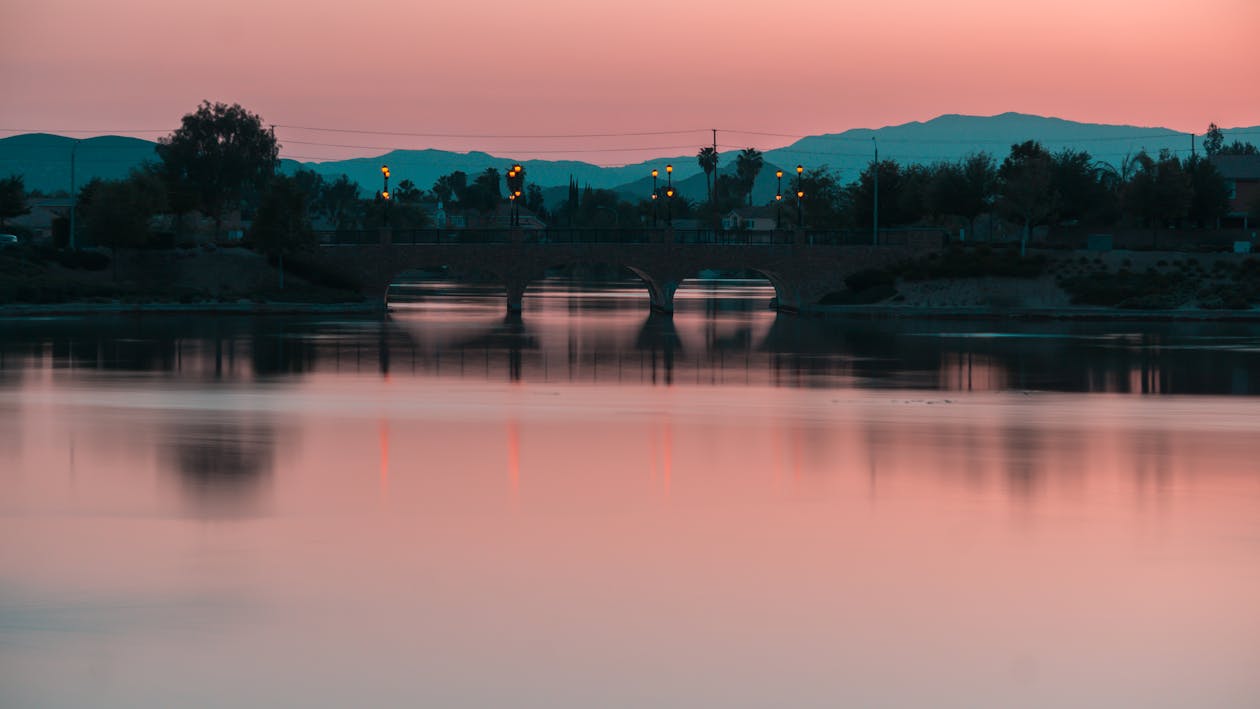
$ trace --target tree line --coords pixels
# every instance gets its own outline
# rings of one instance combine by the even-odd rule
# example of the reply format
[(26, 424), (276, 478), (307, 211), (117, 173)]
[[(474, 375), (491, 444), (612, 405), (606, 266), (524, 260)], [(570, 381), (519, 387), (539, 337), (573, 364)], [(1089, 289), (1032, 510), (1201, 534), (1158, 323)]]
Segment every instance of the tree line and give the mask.
[[(1204, 139), (1204, 156), (1137, 153), (1115, 165), (1095, 160), (1087, 151), (1068, 149), (1052, 152), (1035, 140), (1015, 144), (1001, 160), (981, 151), (955, 161), (903, 164), (893, 160), (872, 161), (848, 184), (825, 165), (787, 174), (780, 207), (813, 229), (860, 229), (874, 226), (877, 184), (880, 227), (929, 225), (974, 232), (982, 215), (1016, 227), (1025, 241), (1035, 227), (1054, 224), (1151, 227), (1214, 227), (1229, 210), (1229, 186), (1209, 158), (1218, 155), (1260, 155), (1256, 146), (1236, 140), (1229, 144), (1214, 123)], [(278, 254), (313, 242), (312, 218), (339, 229), (369, 229), (387, 225), (404, 228), (425, 227), (438, 201), (450, 212), (489, 214), (503, 206), (505, 176), (493, 167), (473, 175), (457, 170), (439, 178), (426, 190), (405, 179), (391, 192), (366, 195), (347, 175), (331, 180), (309, 169), (281, 176), (275, 134), (258, 116), (237, 105), (203, 102), (173, 133), (158, 142), (156, 162), (139, 167), (123, 180), (91, 180), (79, 193), (77, 203), (78, 232), (86, 242), (115, 248), (140, 246), (154, 242), (153, 216), (166, 213), (174, 220), (169, 238), (177, 243), (184, 237), (186, 216), (195, 212), (213, 220), (215, 235), (221, 237), (224, 216), (237, 210), (253, 220), (249, 238), (262, 251)], [(567, 198), (549, 210), (538, 185), (524, 183), (524, 168), (511, 174), (524, 207), (552, 225), (577, 227), (662, 226), (675, 219), (694, 219), (717, 226), (722, 216), (741, 206), (753, 206), (752, 186), (767, 164), (761, 152), (751, 147), (737, 153), (733, 171), (719, 174), (717, 150), (706, 145), (695, 155), (706, 181), (705, 201), (666, 197), (663, 190), (628, 201), (612, 190), (581, 188), (571, 179)], [(24, 212), (21, 177), (0, 180), (0, 222)], [(1260, 218), (1260, 202), (1250, 211)]]

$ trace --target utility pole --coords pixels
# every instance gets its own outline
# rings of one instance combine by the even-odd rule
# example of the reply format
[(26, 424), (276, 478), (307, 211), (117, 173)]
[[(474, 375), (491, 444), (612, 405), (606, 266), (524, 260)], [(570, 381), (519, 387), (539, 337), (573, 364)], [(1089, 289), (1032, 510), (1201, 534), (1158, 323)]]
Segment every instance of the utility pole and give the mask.
[(1197, 158), (1196, 147), (1196, 135), (1192, 132), (1190, 135), (1191, 139), (1192, 159), (1193, 160)]
[(77, 203), (76, 181), (75, 176), (76, 156), (77, 148), (79, 141), (75, 140), (72, 144), (70, 166), (70, 189), (71, 203), (69, 219), (69, 226), (68, 245), (70, 250), (76, 249), (76, 233), (75, 235)]
[(873, 170), (874, 186), (873, 239), (873, 245), (878, 245), (879, 221), (879, 170), (878, 147), (876, 137), (872, 135), (872, 139), (874, 146), (874, 166)]

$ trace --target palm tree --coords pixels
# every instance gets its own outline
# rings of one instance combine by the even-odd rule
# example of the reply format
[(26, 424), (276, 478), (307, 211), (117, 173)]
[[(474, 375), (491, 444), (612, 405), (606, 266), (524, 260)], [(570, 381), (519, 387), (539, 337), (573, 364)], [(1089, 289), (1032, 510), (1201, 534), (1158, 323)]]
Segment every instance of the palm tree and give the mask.
[(706, 177), (706, 186), (709, 201), (712, 202), (713, 196), (710, 178), (716, 169), (718, 164), (718, 154), (715, 148), (710, 146), (701, 148), (697, 155), (697, 159), (700, 166), (704, 172)]
[(754, 148), (747, 148), (742, 150), (736, 159), (736, 174), (748, 197), (748, 205), (752, 205), (751, 191), (756, 177), (762, 168), (764, 163), (762, 153)]

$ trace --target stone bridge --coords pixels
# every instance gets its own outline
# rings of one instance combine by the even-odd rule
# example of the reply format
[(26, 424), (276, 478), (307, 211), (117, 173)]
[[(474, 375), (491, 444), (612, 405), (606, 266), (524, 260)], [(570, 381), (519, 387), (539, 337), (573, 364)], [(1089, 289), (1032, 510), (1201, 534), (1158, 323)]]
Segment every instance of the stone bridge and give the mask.
[(627, 268), (644, 282), (654, 312), (673, 313), (675, 292), (682, 281), (706, 269), (751, 270), (764, 276), (775, 287), (778, 309), (793, 313), (818, 302), (826, 294), (843, 289), (845, 278), (856, 271), (884, 266), (940, 248), (943, 242), (940, 231), (880, 235), (881, 244), (872, 245), (869, 231), (860, 236), (865, 245), (836, 233), (777, 232), (721, 234), (712, 232), (680, 234), (670, 230), (635, 231), (613, 230), (587, 231), (575, 238), (573, 232), (459, 231), (381, 232), (322, 235), (316, 258), (327, 267), (355, 278), (365, 296), (386, 299), (389, 285), (407, 271), (444, 269), (455, 277), (477, 275), (504, 284), (508, 311), (519, 311), (528, 285), (544, 277), (548, 269), (576, 265), (609, 265)]

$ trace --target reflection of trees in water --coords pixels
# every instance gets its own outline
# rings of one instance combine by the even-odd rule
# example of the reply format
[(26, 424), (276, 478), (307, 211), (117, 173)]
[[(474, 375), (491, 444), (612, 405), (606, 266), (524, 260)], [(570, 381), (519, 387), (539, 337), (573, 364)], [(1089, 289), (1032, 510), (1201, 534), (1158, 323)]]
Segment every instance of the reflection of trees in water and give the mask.
[(257, 506), (263, 481), (271, 475), (275, 456), (275, 433), (269, 424), (255, 420), (232, 422), (216, 420), (207, 422), (183, 422), (173, 425), (166, 434), (163, 455), (166, 465), (177, 475), (183, 489), (192, 503), (202, 512), (232, 516), (247, 514)]
[[(239, 378), (299, 375), (320, 370), (388, 373), (397, 369), (475, 377), (477, 368), (462, 365), (477, 359), (482, 376), (515, 380), (574, 375), (608, 378), (615, 368), (650, 367), (659, 381), (675, 381), (679, 368), (699, 368), (698, 381), (718, 369), (717, 379), (746, 380), (741, 373), (719, 371), (748, 368), (749, 380), (799, 386), (857, 385), (946, 389), (1028, 389), (1138, 393), (1200, 393), (1253, 395), (1260, 392), (1256, 369), (1260, 328), (1247, 323), (1125, 323), (875, 320), (773, 316), (763, 337), (758, 336), (760, 318), (646, 316), (601, 321), (598, 311), (568, 322), (495, 315), (479, 327), (459, 320), (392, 322), (388, 320), (228, 316), (166, 316), (79, 318), (10, 322), (0, 343), (0, 373), (43, 367), (51, 355), (54, 366), (82, 370), (163, 372), (184, 377)], [(559, 347), (548, 344), (560, 330), (569, 334)], [(14, 380), (0, 375), (0, 387)]]
[(635, 339), (635, 349), (651, 355), (651, 383), (673, 384), (675, 353), (682, 353), (682, 344), (673, 318), (653, 311), (643, 323)]

